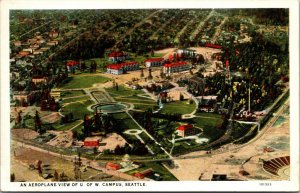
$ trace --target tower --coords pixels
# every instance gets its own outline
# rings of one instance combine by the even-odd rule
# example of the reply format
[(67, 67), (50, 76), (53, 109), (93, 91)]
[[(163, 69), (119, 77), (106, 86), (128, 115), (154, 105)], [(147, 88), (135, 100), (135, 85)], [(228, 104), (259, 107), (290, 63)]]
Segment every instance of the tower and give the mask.
[(250, 106), (251, 104), (250, 100), (251, 102), (250, 97), (251, 90), (249, 85), (248, 92), (248, 112), (252, 111), (251, 110)]

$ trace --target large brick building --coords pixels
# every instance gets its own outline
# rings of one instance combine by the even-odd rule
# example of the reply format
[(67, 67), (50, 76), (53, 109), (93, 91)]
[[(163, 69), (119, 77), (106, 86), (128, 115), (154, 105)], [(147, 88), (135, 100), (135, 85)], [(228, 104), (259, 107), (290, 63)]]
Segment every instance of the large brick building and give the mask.
[(116, 64), (111, 64), (107, 65), (107, 73), (112, 74), (113, 74), (117, 75), (125, 73), (127, 71), (131, 71), (138, 70), (139, 68), (139, 64), (137, 62), (133, 61), (134, 62), (127, 62)]
[(179, 61), (181, 62), (177, 62), (166, 64), (164, 64), (164, 66), (163, 70), (165, 74), (169, 74), (178, 72), (187, 71), (191, 69), (191, 64), (188, 63), (183, 61)]

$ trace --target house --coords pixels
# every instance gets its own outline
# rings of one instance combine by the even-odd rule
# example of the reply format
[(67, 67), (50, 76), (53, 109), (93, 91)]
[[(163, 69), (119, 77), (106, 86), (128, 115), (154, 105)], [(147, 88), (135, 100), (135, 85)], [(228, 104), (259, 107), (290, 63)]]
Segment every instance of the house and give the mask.
[(133, 175), (136, 177), (142, 179), (154, 173), (154, 172), (152, 168), (150, 168), (141, 172), (138, 172)]
[(108, 55), (109, 61), (114, 62), (123, 61), (127, 59), (128, 58), (128, 54), (123, 52), (112, 52)]
[(33, 76), (32, 79), (32, 81), (34, 84), (47, 83), (49, 79), (47, 76)]
[(99, 145), (99, 140), (100, 139), (96, 138), (87, 137), (86, 139), (85, 137), (84, 143), (84, 147), (98, 147)]
[(22, 42), (20, 41), (14, 41), (14, 45), (17, 47), (21, 46), (22, 44)]
[(58, 45), (58, 41), (56, 40), (52, 40), (54, 41), (50, 41), (46, 43), (48, 46), (54, 46)]
[(72, 61), (68, 61), (66, 65), (67, 65), (68, 72), (72, 72), (73, 69), (79, 68), (79, 62), (78, 61), (70, 60)]
[(28, 51), (20, 51), (19, 54), (19, 56), (23, 57), (26, 56), (27, 56), (31, 53)]
[(183, 61), (179, 61), (181, 62), (176, 62), (172, 63), (164, 64), (163, 72), (166, 74), (169, 74), (178, 72), (187, 71), (191, 69), (191, 64), (188, 63)]
[(40, 49), (36, 50), (33, 52), (34, 55), (43, 54), (43, 51)]
[(182, 125), (177, 128), (176, 130), (179, 136), (183, 137), (192, 136), (190, 135), (195, 135), (196, 133), (196, 131), (194, 127), (192, 126), (194, 125), (188, 124), (184, 125)]
[(51, 31), (49, 34), (49, 37), (54, 38), (58, 37), (59, 33), (55, 31)]
[(37, 42), (37, 44), (42, 44), (46, 42), (44, 39), (39, 39)]
[(216, 108), (217, 100), (217, 96), (204, 96), (200, 97), (197, 97), (198, 100), (199, 98), (199, 104), (198, 108), (200, 111), (209, 112), (214, 112)]
[(111, 163), (113, 162), (108, 162), (106, 165), (106, 169), (114, 170), (118, 170), (122, 168), (121, 167), (119, 164)]
[(117, 75), (125, 73), (127, 71), (131, 71), (138, 70), (139, 68), (139, 64), (137, 62), (133, 61), (134, 62), (127, 62), (116, 64), (111, 64), (107, 65), (107, 73), (112, 74), (113, 74)]
[(50, 93), (51, 98), (54, 97), (55, 99), (59, 99), (61, 97), (61, 93), (60, 90), (54, 89), (52, 89)]
[(37, 38), (31, 38), (33, 39), (29, 39), (26, 41), (30, 44), (34, 44), (37, 43)]
[(17, 100), (21, 102), (22, 101), (26, 102), (27, 103), (30, 97), (29, 93), (25, 91), (19, 91), (21, 92), (17, 92), (13, 93), (13, 100), (16, 101), (17, 101)]
[(145, 66), (148, 68), (153, 67), (162, 66), (164, 62), (164, 58), (153, 58), (143, 61), (145, 62)]
[(42, 51), (46, 51), (50, 49), (50, 47), (43, 47), (39, 49)]
[(22, 51), (26, 52), (33, 53), (33, 49), (31, 48), (27, 48), (22, 50)]

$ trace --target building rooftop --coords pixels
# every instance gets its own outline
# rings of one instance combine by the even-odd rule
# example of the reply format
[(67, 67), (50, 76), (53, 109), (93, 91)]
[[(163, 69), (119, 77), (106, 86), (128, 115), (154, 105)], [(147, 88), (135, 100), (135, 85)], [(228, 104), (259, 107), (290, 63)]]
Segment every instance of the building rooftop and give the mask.
[(193, 128), (194, 127), (190, 124), (186, 124), (188, 125), (183, 125), (179, 126), (176, 130), (178, 130), (185, 131), (185, 130)]
[(165, 64), (164, 67), (174, 67), (187, 65), (189, 63), (182, 61), (173, 63)]
[(165, 59), (163, 58), (151, 58), (144, 61), (145, 62), (157, 62), (162, 61)]

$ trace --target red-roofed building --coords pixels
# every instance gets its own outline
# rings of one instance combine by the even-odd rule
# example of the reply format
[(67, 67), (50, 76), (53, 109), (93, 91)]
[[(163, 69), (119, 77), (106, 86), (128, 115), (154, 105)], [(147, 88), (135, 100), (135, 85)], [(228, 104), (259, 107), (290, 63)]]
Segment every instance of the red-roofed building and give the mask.
[(58, 37), (59, 33), (55, 31), (51, 31), (49, 34), (49, 37), (54, 38)]
[(217, 49), (221, 49), (222, 47), (222, 46), (214, 44), (208, 43), (206, 43), (205, 46), (206, 47)]
[(182, 61), (173, 63), (165, 64), (164, 65), (164, 70), (163, 68), (164, 73), (169, 74), (179, 72), (190, 70), (191, 66), (189, 63)]
[(133, 61), (134, 62), (126, 62), (118, 64), (111, 64), (107, 65), (107, 73), (113, 74), (117, 75), (122, 74), (127, 71), (131, 71), (138, 70), (139, 68), (139, 64), (137, 62)]
[(106, 169), (114, 170), (118, 170), (122, 168), (121, 167), (119, 164), (111, 163), (113, 162), (108, 162), (106, 165)]
[(72, 61), (74, 60), (70, 61), (69, 61), (66, 63), (68, 71), (71, 72), (74, 68), (78, 68), (79, 66), (79, 62), (77, 61)]
[(95, 138), (85, 138), (84, 143), (84, 147), (98, 147), (99, 145), (99, 139)]
[(153, 169), (152, 168), (148, 168), (150, 169), (144, 170), (145, 171), (135, 173), (134, 176), (138, 178), (143, 179), (143, 178), (148, 176), (154, 173)]
[(124, 61), (126, 59), (127, 59), (128, 56), (129, 55), (123, 52), (112, 52), (108, 55), (109, 61), (113, 62)]
[(179, 126), (176, 130), (179, 136), (184, 137), (192, 135), (195, 135), (196, 133), (194, 127), (193, 129), (193, 125), (189, 124), (185, 125), (183, 125)]
[(164, 58), (153, 58), (143, 61), (145, 62), (145, 66), (148, 68), (151, 67), (162, 66), (164, 62)]

